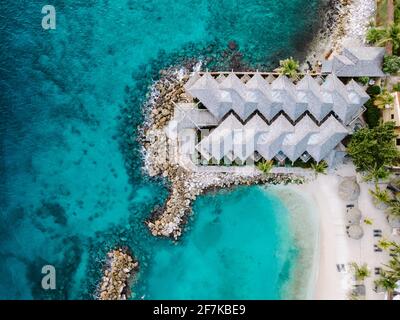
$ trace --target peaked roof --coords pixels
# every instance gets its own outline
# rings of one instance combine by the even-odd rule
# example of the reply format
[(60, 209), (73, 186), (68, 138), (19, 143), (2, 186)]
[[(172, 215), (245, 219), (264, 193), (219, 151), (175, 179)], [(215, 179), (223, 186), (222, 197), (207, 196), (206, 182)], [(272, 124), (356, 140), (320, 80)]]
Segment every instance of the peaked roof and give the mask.
[(258, 72), (245, 84), (248, 89), (248, 94), (247, 96), (249, 100), (257, 104), (257, 109), (267, 120), (271, 120), (282, 108), (282, 104), (273, 100), (271, 89), (271, 87), (267, 80), (262, 77)]
[(300, 120), (300, 122), (296, 124), (294, 132), (287, 135), (283, 141), (283, 145), (282, 150), (287, 157), (292, 161), (296, 161), (307, 149), (309, 139), (311, 135), (320, 131), (320, 129), (309, 117), (305, 117)]
[(307, 152), (313, 157), (315, 161), (319, 162), (329, 155), (332, 149), (336, 147), (348, 134), (348, 130), (335, 118), (331, 116), (320, 126), (320, 130), (319, 134), (312, 135), (308, 142)]
[(220, 120), (232, 109), (243, 122), (257, 110), (270, 122), (282, 109), (291, 120), (295, 121), (307, 110), (320, 122), (333, 110), (345, 124), (350, 122), (369, 98), (362, 87), (353, 80), (346, 86), (333, 74), (329, 74), (320, 86), (318, 80), (306, 74), (296, 86), (286, 75), (281, 75), (270, 84), (259, 73), (255, 73), (245, 84), (234, 73), (230, 73), (225, 77), (220, 77), (220, 83), (207, 72), (200, 76), (196, 73), (185, 86), (186, 90), (194, 97), (198, 98), (216, 119)]
[(333, 107), (333, 103), (325, 101), (320, 86), (316, 80), (307, 74), (301, 79), (297, 85), (298, 95), (298, 99), (304, 103), (307, 104), (307, 108), (316, 119), (320, 121), (331, 111)]
[(381, 69), (383, 58), (385, 53), (385, 49), (380, 47), (345, 47), (341, 55), (334, 55), (332, 59), (324, 62), (322, 66), (322, 73), (334, 73), (338, 76), (343, 77), (359, 77), (363, 76), (376, 77), (381, 77), (385, 76)]
[(302, 114), (306, 111), (306, 105), (298, 101), (297, 96), (296, 87), (288, 77), (284, 75), (280, 75), (272, 84), (271, 87), (273, 91), (273, 96), (275, 100), (282, 104), (284, 112), (288, 114), (291, 119), (295, 120)]

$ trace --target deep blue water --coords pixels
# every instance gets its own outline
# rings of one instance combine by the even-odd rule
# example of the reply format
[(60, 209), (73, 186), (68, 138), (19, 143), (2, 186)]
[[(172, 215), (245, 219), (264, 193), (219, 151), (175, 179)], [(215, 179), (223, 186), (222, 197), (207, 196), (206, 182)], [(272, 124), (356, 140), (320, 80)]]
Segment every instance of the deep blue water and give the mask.
[[(175, 0), (121, 0), (51, 1), (57, 11), (57, 30), (42, 30), (41, 25), (43, 1), (0, 1), (0, 96), (0, 298), (56, 298), (67, 299), (92, 297), (105, 253), (114, 245), (129, 245), (141, 261), (141, 275), (137, 287), (140, 294), (152, 295), (155, 263), (172, 246), (169, 241), (152, 238), (143, 222), (155, 206), (161, 204), (167, 195), (167, 189), (161, 180), (147, 178), (140, 170), (142, 164), (135, 139), (138, 124), (142, 121), (141, 107), (147, 88), (161, 68), (185, 62), (186, 56), (205, 60), (209, 68), (250, 68), (269, 69), (277, 65), (278, 60), (290, 56), (303, 59), (307, 44), (317, 31), (322, 0)], [(40, 288), (41, 269), (44, 264), (53, 264), (57, 270), (57, 290), (46, 292)], [(194, 217), (207, 218), (212, 210), (201, 206)], [(195, 241), (196, 233), (189, 232), (179, 246), (185, 249), (186, 242)], [(238, 43), (240, 52), (232, 52), (226, 48), (231, 39)], [(275, 252), (283, 244), (278, 242), (268, 251)], [(274, 296), (267, 292), (264, 297), (280, 297), (276, 291)], [(178, 291), (170, 294), (182, 297), (183, 293)], [(188, 259), (184, 252), (178, 250), (183, 259)]]

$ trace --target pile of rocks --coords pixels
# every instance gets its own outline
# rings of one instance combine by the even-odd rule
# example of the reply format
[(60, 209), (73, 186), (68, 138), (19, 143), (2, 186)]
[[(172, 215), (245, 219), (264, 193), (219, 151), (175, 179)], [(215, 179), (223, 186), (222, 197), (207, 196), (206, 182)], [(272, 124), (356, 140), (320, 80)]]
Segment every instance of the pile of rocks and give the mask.
[(169, 166), (170, 160), (170, 144), (164, 129), (173, 116), (175, 107), (174, 103), (179, 102), (190, 102), (191, 98), (186, 95), (183, 85), (185, 84), (189, 76), (188, 70), (183, 68), (178, 70), (173, 68), (161, 71), (162, 78), (154, 83), (152, 87), (145, 106), (145, 113), (146, 117), (141, 139), (144, 150), (145, 169), (150, 176), (160, 175), (164, 173), (164, 176), (170, 176), (165, 173)]
[(134, 260), (127, 250), (119, 248), (108, 253), (106, 265), (100, 286), (98, 290), (98, 300), (126, 300), (131, 295), (130, 286), (138, 270), (138, 262)]
[(360, 43), (364, 43), (366, 34), (370, 23), (373, 19), (376, 8), (376, 0), (352, 0), (350, 5), (348, 7), (348, 16), (347, 23), (344, 29), (345, 33), (343, 40), (344, 41), (348, 42), (356, 40)]
[[(339, 52), (342, 48), (344, 40), (349, 30), (349, 22), (353, 16), (357, 14), (356, 10), (358, 2), (366, 1), (370, 2), (372, 0), (329, 0), (328, 7), (324, 14), (323, 21), (319, 34), (315, 38), (313, 42), (309, 47), (309, 53), (306, 59), (313, 66), (318, 64), (323, 60), (329, 57), (334, 52)], [(308, 66), (303, 64), (302, 69)]]
[(171, 237), (176, 240), (181, 236), (183, 227), (192, 211), (191, 210), (192, 203), (198, 195), (203, 193), (211, 189), (227, 188), (239, 185), (264, 184), (284, 184), (293, 183), (300, 184), (304, 182), (304, 178), (286, 174), (272, 174), (254, 173), (250, 174), (232, 173), (189, 172), (179, 167), (171, 167), (166, 171), (172, 182), (170, 195), (164, 207), (155, 211), (151, 220), (146, 222), (149, 228), (154, 236), (160, 236)]
[(174, 106), (174, 102), (180, 101), (181, 102), (189, 102), (190, 100), (188, 96), (186, 96), (183, 85), (188, 79), (188, 74), (185, 69), (179, 70), (171, 69), (169, 70), (162, 71), (163, 77), (154, 84), (150, 95), (151, 99), (147, 101), (151, 104), (151, 110), (147, 125), (154, 129), (161, 129), (170, 121), (173, 115)]

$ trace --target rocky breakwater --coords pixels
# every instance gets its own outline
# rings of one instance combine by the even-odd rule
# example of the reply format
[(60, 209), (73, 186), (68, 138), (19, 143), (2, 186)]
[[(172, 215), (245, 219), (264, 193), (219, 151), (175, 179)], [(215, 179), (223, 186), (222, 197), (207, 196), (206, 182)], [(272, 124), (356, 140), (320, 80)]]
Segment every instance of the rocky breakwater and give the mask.
[(97, 296), (99, 300), (125, 300), (131, 296), (130, 287), (137, 273), (139, 264), (132, 257), (128, 250), (119, 248), (111, 251), (107, 254), (107, 259), (101, 283), (99, 287)]
[(249, 174), (233, 173), (189, 172), (177, 166), (172, 166), (167, 169), (167, 174), (172, 181), (171, 192), (165, 206), (154, 211), (153, 217), (146, 223), (154, 236), (161, 236), (170, 237), (176, 240), (181, 236), (183, 227), (186, 223), (188, 218), (192, 212), (192, 204), (198, 195), (208, 191), (242, 185), (263, 184), (286, 184), (293, 183), (300, 184), (304, 182), (304, 178), (286, 174), (267, 174), (259, 173)]
[(180, 102), (190, 102), (190, 97), (186, 96), (183, 85), (187, 82), (189, 76), (187, 70), (183, 68), (178, 70), (173, 68), (160, 71), (162, 77), (154, 83), (147, 98), (147, 102), (144, 107), (145, 121), (142, 130), (142, 134), (140, 139), (142, 143), (146, 170), (150, 176), (154, 176), (162, 174), (166, 177), (171, 176), (165, 173), (172, 161), (172, 154), (174, 150), (174, 142), (168, 139), (164, 129), (174, 115), (175, 103)]
[(174, 105), (175, 102), (188, 102), (189, 100), (185, 93), (184, 84), (188, 79), (188, 74), (184, 69), (178, 70), (171, 69), (169, 70), (161, 71), (162, 78), (154, 84), (151, 91), (149, 103), (150, 103), (152, 107), (148, 119), (147, 127), (154, 129), (162, 129), (171, 120), (175, 106)]

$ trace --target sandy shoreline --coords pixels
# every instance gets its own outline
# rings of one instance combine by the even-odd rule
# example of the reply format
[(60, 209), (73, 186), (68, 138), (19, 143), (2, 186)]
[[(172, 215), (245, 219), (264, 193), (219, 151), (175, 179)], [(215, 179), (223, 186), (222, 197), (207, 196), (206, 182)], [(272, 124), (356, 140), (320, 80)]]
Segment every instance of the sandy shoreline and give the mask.
[[(367, 263), (372, 275), (365, 281), (366, 287), (366, 300), (382, 300), (384, 296), (373, 291), (374, 281), (377, 277), (374, 273), (374, 267), (380, 267), (389, 260), (387, 252), (374, 252), (374, 246), (378, 241), (373, 235), (373, 229), (382, 229), (383, 238), (399, 241), (391, 233), (391, 228), (387, 222), (385, 213), (374, 206), (369, 190), (373, 188), (373, 184), (365, 182), (361, 176), (356, 173), (353, 164), (347, 164), (327, 175), (320, 175), (314, 180), (298, 186), (287, 186), (293, 190), (310, 198), (318, 215), (318, 241), (312, 275), (310, 298), (318, 300), (344, 300), (349, 299), (349, 294), (354, 283), (353, 275), (349, 267), (350, 263), (355, 262), (359, 264)], [(346, 233), (346, 224), (345, 215), (347, 203), (339, 197), (338, 190), (341, 178), (351, 176), (356, 176), (361, 190), (358, 200), (358, 207), (362, 213), (362, 219), (367, 218), (373, 220), (373, 226), (360, 222), (364, 230), (364, 235), (361, 240), (350, 239)], [(337, 269), (337, 264), (345, 265), (345, 270), (340, 273)]]
[(297, 262), (294, 268), (291, 279), (284, 290), (284, 295), (285, 299), (312, 299), (313, 297), (316, 274), (318, 270), (319, 234), (319, 215), (312, 198), (300, 191), (303, 185), (295, 186), (267, 186), (266, 191), (271, 193), (278, 197), (282, 201), (289, 212), (290, 230), (285, 231), (292, 233), (296, 246), (300, 250), (297, 258)]

